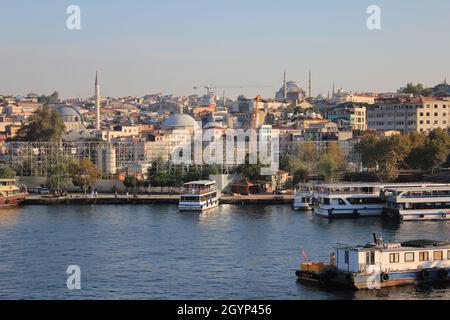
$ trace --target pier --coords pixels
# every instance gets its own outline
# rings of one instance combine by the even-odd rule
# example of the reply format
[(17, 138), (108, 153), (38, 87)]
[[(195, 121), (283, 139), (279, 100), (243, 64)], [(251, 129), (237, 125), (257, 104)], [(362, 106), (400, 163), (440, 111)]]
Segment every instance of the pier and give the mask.
[[(116, 197), (112, 194), (99, 194), (98, 197), (92, 198), (91, 196), (85, 197), (81, 194), (71, 194), (66, 197), (32, 195), (23, 201), (23, 204), (28, 205), (108, 205), (131, 205), (154, 204), (178, 204), (179, 199), (179, 195), (162, 194), (144, 195), (119, 195)], [(222, 195), (220, 199), (220, 204), (239, 205), (259, 205), (292, 204), (294, 197), (293, 195), (279, 195), (264, 194), (260, 195)]]

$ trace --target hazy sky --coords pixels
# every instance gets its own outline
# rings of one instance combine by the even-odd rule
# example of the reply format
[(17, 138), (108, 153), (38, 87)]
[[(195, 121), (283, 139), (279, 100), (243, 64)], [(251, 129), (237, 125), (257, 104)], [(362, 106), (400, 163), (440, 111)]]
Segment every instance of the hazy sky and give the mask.
[[(450, 75), (450, 0), (397, 0), (393, 1), (365, 0), (316, 1), (285, 0), (70, 0), (0, 0), (1, 9), (0, 30), (0, 94), (49, 93), (57, 89), (62, 97), (87, 97), (93, 95), (95, 70), (100, 72), (101, 93), (105, 96), (141, 95), (158, 92), (179, 94), (204, 93), (204, 90), (193, 91), (193, 85), (237, 86), (242, 85), (261, 85), (261, 88), (227, 89), (226, 95), (235, 98), (240, 92), (252, 97), (259, 93), (272, 98), (275, 92), (282, 84), (283, 68), (287, 69), (289, 80), (296, 80), (306, 91), (309, 66), (313, 71), (313, 94), (328, 93), (333, 83), (348, 90), (371, 91), (393, 91), (410, 81), (433, 85)], [(371, 3), (381, 6), (381, 31), (371, 31), (366, 28), (367, 8)], [(71, 3), (81, 7), (81, 30), (67, 30), (66, 25), (66, 9)]]

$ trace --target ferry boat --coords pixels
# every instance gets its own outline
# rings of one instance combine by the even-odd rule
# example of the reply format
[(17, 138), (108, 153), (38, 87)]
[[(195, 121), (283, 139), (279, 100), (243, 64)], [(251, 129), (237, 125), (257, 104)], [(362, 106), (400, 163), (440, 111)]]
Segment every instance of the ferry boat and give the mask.
[(26, 197), (28, 193), (25, 188), (19, 188), (15, 179), (0, 179), (0, 208), (6, 208), (16, 206), (20, 204)]
[(293, 209), (296, 210), (311, 210), (314, 203), (314, 195), (313, 186), (312, 186), (308, 184), (299, 184), (296, 188), (294, 201), (293, 204)]
[(303, 263), (296, 272), (297, 279), (301, 281), (318, 283), (324, 285), (337, 285), (349, 287), (356, 289), (379, 289), (384, 287), (432, 282), (446, 282), (450, 280), (450, 241), (414, 240), (401, 243), (385, 243), (374, 235), (375, 242), (362, 246), (354, 246), (338, 245), (330, 257), (330, 261), (327, 265), (321, 262)]
[(384, 191), (388, 189), (397, 188), (406, 188), (417, 189), (431, 187), (450, 186), (445, 184), (411, 183), (401, 184), (361, 183), (353, 184), (345, 183), (343, 184), (328, 184), (315, 186), (315, 195), (318, 199), (319, 207), (314, 209), (314, 213), (320, 216), (331, 218), (346, 218), (350, 217), (355, 218), (360, 217), (381, 216), (386, 206), (386, 199)]
[(219, 200), (220, 196), (216, 186), (216, 182), (211, 180), (206, 180), (204, 181), (195, 181), (189, 182), (184, 184), (182, 188), (178, 208), (182, 211), (201, 211), (213, 208), (219, 206)]
[(385, 190), (386, 198), (386, 206), (384, 212), (387, 216), (397, 218), (401, 220), (450, 220), (450, 185), (444, 187), (440, 186), (429, 186), (421, 188), (395, 188)]

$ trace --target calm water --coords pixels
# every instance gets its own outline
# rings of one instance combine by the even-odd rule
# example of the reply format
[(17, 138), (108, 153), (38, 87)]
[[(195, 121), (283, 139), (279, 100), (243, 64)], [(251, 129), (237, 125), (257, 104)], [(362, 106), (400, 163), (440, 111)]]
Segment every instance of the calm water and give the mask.
[[(329, 221), (307, 214), (292, 211), (289, 206), (249, 207), (223, 206), (208, 213), (179, 213), (175, 206), (29, 206), (0, 212), (0, 298), (7, 299), (257, 299), (450, 299), (450, 286), (405, 287), (367, 292), (356, 292), (345, 290), (326, 290), (297, 284), (294, 273), (301, 259), (300, 254), (302, 245), (313, 259), (326, 260), (335, 243), (363, 244), (372, 240), (372, 232), (381, 233), (386, 240), (405, 240), (417, 238), (450, 239), (450, 224), (445, 222), (411, 222), (397, 223), (371, 219)], [(69, 291), (66, 286), (68, 265), (78, 265), (81, 269), (81, 291)]]

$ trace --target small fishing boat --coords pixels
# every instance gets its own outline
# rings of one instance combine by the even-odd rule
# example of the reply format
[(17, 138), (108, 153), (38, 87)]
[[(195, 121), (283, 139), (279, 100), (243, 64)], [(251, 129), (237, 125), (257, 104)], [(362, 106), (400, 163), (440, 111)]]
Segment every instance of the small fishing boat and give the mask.
[(374, 242), (361, 246), (338, 245), (330, 256), (330, 260), (328, 264), (321, 262), (307, 262), (301, 264), (300, 269), (295, 272), (299, 281), (318, 283), (322, 285), (335, 285), (349, 287), (356, 289), (379, 289), (385, 287), (432, 282), (448, 282), (450, 271), (450, 241), (415, 240), (397, 243), (384, 242), (374, 234)]

